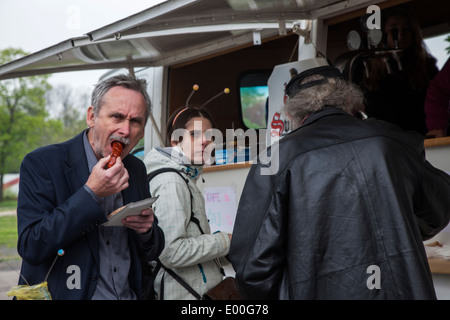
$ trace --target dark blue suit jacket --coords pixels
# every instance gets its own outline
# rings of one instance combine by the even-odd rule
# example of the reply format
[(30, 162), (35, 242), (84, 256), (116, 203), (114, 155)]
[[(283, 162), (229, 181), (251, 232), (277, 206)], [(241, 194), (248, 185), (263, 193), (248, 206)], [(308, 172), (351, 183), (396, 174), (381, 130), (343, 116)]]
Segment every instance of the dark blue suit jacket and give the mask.
[[(18, 252), (23, 259), (21, 273), (30, 285), (42, 282), (56, 256), (59, 249), (63, 249), (66, 253), (58, 258), (47, 280), (52, 299), (91, 299), (99, 277), (99, 253), (98, 226), (107, 220), (99, 205), (83, 187), (89, 177), (89, 171), (83, 144), (83, 132), (72, 139), (63, 143), (40, 148), (28, 154), (21, 164), (18, 206)], [(150, 261), (160, 255), (164, 245), (164, 234), (155, 221), (152, 230), (152, 238), (148, 243), (142, 244), (134, 230), (129, 229), (128, 239), (131, 255), (131, 266), (129, 274), (130, 285), (139, 298), (142, 290), (142, 270), (145, 260)], [(125, 204), (146, 198), (150, 196), (144, 163), (132, 155), (128, 155), (123, 162), (129, 174), (129, 187), (121, 192)], [(68, 266), (78, 266), (81, 287), (78, 289), (66, 284), (73, 282), (74, 271)], [(24, 285), (24, 280), (20, 278), (19, 283)]]

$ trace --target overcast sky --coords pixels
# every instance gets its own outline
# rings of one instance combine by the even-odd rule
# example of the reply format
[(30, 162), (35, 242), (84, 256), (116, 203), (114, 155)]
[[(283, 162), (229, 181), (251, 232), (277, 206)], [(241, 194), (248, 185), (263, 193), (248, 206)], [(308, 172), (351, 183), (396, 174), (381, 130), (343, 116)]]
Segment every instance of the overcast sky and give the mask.
[[(32, 53), (56, 44), (67, 39), (80, 36), (118, 20), (139, 12), (165, 0), (31, 0), (0, 0), (0, 51), (9, 47), (20, 48), (27, 52)], [(106, 70), (74, 72), (55, 74), (49, 79), (52, 84), (63, 82), (75, 86), (92, 86)]]
[[(148, 8), (158, 3), (164, 2), (164, 0), (32, 0), (0, 0), (0, 50), (10, 47), (20, 48), (30, 53), (46, 48), (73, 37), (77, 37), (94, 30)], [(105, 71), (101, 70), (92, 71), (74, 72), (55, 74), (49, 79), (52, 84), (62, 83), (68, 83), (74, 86), (86, 86), (91, 87)], [(444, 49), (450, 44), (441, 38), (428, 43), (430, 51), (438, 60), (439, 68), (446, 61), (448, 56)]]

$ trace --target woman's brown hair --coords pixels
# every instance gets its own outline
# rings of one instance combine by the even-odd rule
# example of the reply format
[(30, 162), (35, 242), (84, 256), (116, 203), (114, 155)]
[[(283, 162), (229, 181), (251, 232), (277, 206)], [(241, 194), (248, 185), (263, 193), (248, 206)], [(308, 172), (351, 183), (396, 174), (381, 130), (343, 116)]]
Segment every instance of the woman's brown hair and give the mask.
[[(171, 140), (172, 134), (176, 129), (185, 129), (188, 122), (193, 118), (199, 117), (208, 119), (210, 121), (213, 128), (216, 126), (211, 115), (207, 110), (203, 108), (193, 107), (180, 107), (171, 115), (167, 123), (166, 130), (166, 142), (167, 146), (171, 146), (172, 138)], [(175, 142), (181, 142), (180, 140)]]
[[(419, 22), (415, 16), (410, 10), (403, 6), (398, 6), (381, 11), (382, 25), (382, 29), (385, 33), (386, 22), (393, 17), (404, 17), (409, 23), (411, 27), (412, 40), (410, 46), (406, 48), (401, 48), (403, 51), (401, 58), (402, 67), (409, 85), (416, 90), (421, 91), (426, 90), (430, 80), (430, 71), (433, 71), (432, 67), (436, 60), (428, 53), (423, 38)], [(387, 71), (381, 59), (374, 59), (369, 63), (370, 73), (370, 77), (365, 81), (368, 89), (375, 89), (379, 87), (380, 81), (387, 75)]]

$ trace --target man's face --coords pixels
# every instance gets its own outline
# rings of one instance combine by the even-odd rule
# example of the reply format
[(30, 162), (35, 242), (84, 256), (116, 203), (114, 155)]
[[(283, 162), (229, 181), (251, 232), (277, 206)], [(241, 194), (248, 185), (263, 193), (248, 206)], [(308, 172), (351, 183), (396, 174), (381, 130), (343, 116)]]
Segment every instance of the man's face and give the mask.
[(133, 90), (118, 86), (110, 89), (104, 96), (103, 103), (97, 115), (94, 115), (93, 106), (89, 107), (87, 113), (87, 123), (90, 129), (88, 133), (88, 139), (98, 159), (106, 157), (112, 152), (112, 148), (111, 143), (116, 140), (124, 143), (124, 148), (121, 156), (122, 160), (136, 145), (144, 135), (146, 106), (144, 98), (141, 94)]

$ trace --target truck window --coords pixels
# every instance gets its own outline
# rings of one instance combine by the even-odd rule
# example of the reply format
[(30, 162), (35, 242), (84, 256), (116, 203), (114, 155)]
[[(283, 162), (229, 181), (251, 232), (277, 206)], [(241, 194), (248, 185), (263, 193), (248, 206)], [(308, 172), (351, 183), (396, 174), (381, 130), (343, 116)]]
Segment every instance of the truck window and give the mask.
[(240, 77), (239, 84), (240, 108), (241, 115), (244, 125), (248, 128), (256, 129), (267, 128), (267, 101), (269, 92), (268, 90), (267, 81), (271, 73), (266, 71), (262, 71), (260, 72), (247, 72)]

